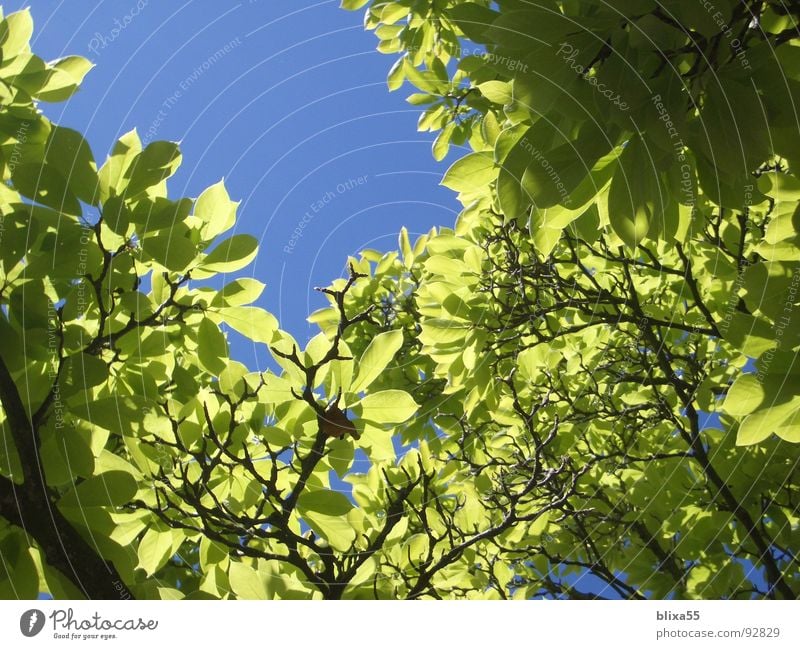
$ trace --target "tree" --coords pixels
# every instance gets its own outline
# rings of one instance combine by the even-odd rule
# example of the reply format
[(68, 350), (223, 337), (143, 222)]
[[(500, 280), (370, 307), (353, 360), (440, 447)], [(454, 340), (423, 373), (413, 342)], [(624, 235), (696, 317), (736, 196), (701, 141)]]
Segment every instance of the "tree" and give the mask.
[[(501, 2), (371, 3), (366, 23), (381, 38), (380, 51), (404, 53), (389, 73), (390, 89), (407, 80), (419, 90), (408, 101), (425, 107), (419, 129), (438, 131), (433, 155), (443, 158), (451, 142), (473, 149), (449, 168), (443, 183), (458, 192), (464, 207), (454, 231), (428, 240), (426, 257), (410, 291), (401, 280), (391, 294), (417, 296), (413, 318), (423, 354), (433, 362), (424, 376), (444, 381), (451, 435), (461, 434), (464, 454), (479, 446), (472, 469), (497, 479), (498, 447), (486, 448), (487, 440), (498, 439), (501, 449), (525, 439), (560, 468), (559, 458), (580, 473), (577, 494), (542, 541), (507, 549), (516, 580), (536, 593), (577, 595), (569, 583), (553, 583), (553, 576), (576, 567), (605, 581), (619, 596), (797, 596), (796, 498), (798, 429), (797, 330), (789, 325), (797, 302), (798, 182), (794, 167), (798, 128), (797, 12), (777, 3), (719, 3), (712, 11), (678, 2)], [(536, 454), (526, 446), (511, 465), (515, 480), (527, 479), (525, 460)], [(532, 474), (549, 475), (537, 457)]]
[[(427, 107), (419, 126), (440, 131), (433, 153), (443, 159), (451, 142), (472, 148), (444, 176), (466, 206), (454, 227), (435, 229), (412, 244), (403, 229), (396, 253), (365, 252), (349, 261), (350, 273), (322, 290), (331, 305), (309, 316), (321, 331), (303, 348), (255, 303), (264, 285), (242, 277), (215, 291), (207, 280), (244, 267), (258, 251), (246, 234), (221, 238), (235, 223), (236, 206), (220, 182), (193, 199), (168, 199), (166, 182), (181, 160), (177, 144), (157, 141), (143, 148), (134, 131), (122, 137), (100, 169), (81, 134), (48, 122), (35, 102), (64, 100), (76, 89), (90, 65), (76, 56), (46, 64), (29, 52), (30, 16), (22, 11), (2, 21), (2, 187), (0, 386), (3, 440), (0, 462), (0, 588), (7, 597), (31, 597), (42, 589), (58, 597), (259, 598), (797, 597), (798, 457), (797, 332), (787, 322), (797, 301), (797, 181), (790, 158), (798, 128), (792, 101), (800, 76), (792, 33), (798, 17), (766, 2), (720, 7), (721, 17), (676, 3), (510, 2), (373, 2), (366, 17), (387, 52), (405, 52), (388, 77), (392, 89), (407, 79), (421, 91), (409, 99)], [(269, 347), (279, 371), (253, 372), (228, 357), (228, 328)], [(370, 460), (365, 475), (351, 470), (357, 450)], [(357, 10), (369, 2), (344, 0), (344, 7)]]

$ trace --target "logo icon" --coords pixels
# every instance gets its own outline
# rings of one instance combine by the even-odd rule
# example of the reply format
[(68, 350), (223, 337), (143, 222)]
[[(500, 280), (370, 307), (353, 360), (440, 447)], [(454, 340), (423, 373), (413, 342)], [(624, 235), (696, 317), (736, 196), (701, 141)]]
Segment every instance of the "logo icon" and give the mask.
[(33, 637), (40, 633), (44, 626), (45, 622), (45, 616), (43, 612), (37, 609), (31, 609), (22, 613), (20, 620), (20, 629), (23, 635), (27, 637)]

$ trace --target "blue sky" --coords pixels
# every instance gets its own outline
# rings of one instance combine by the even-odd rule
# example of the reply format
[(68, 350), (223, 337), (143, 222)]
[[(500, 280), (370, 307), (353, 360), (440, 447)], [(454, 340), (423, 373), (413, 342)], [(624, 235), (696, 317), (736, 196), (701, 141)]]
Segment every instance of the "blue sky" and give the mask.
[[(260, 304), (278, 316), (282, 326), (302, 342), (317, 332), (304, 318), (325, 302), (313, 289), (343, 274), (347, 256), (365, 248), (394, 249), (402, 224), (412, 233), (423, 233), (435, 225), (452, 225), (459, 207), (452, 192), (438, 184), (448, 164), (434, 162), (430, 150), (432, 134), (416, 132), (418, 110), (406, 103), (407, 87), (389, 94), (384, 78), (395, 58), (375, 52), (376, 37), (363, 29), (363, 12), (344, 12), (335, 0), (263, 0), (223, 3), (207, 0), (164, 2), (153, 0), (82, 1), (78, 12), (76, 3), (63, 0), (3, 2), (6, 13), (29, 5), (36, 25), (33, 49), (46, 60), (73, 53), (86, 56), (96, 64), (79, 92), (66, 104), (43, 105), (51, 120), (84, 131), (100, 163), (117, 137), (135, 126), (144, 140), (165, 139), (182, 141), (183, 166), (171, 183), (171, 196), (195, 195), (224, 176), (232, 197), (242, 201), (237, 231), (252, 234), (261, 240), (260, 254), (252, 265), (237, 275), (248, 274), (268, 284)], [(232, 354), (253, 368), (264, 365), (266, 355), (239, 341)], [(292, 237), (299, 226), (303, 236)]]

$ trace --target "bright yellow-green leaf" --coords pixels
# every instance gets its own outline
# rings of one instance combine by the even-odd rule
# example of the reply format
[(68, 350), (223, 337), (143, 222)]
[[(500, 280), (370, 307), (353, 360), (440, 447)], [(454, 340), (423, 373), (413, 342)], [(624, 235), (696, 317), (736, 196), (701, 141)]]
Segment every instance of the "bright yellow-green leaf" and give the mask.
[(228, 273), (241, 269), (255, 258), (258, 248), (258, 241), (250, 235), (234, 235), (217, 245), (212, 252), (205, 257), (199, 267), (203, 271)]
[(220, 181), (206, 189), (198, 198), (195, 204), (194, 214), (205, 223), (203, 233), (205, 239), (210, 240), (234, 226), (236, 215), (236, 211), (239, 203), (231, 200), (224, 185), (224, 181)]
[(137, 552), (139, 561), (138, 566), (144, 570), (148, 576), (153, 574), (159, 570), (170, 558), (173, 554), (173, 543), (174, 539), (172, 530), (161, 530), (154, 528), (149, 528), (139, 544)]
[(158, 141), (148, 144), (131, 162), (129, 167), (124, 173), (124, 178), (128, 180), (124, 190), (129, 199), (169, 178), (177, 169), (181, 161), (181, 155), (179, 146), (176, 142)]
[(120, 471), (109, 471), (100, 475), (94, 476), (82, 482), (62, 497), (59, 502), (60, 506), (72, 507), (119, 506), (127, 503), (133, 498), (137, 490), (136, 481), (131, 473)]
[(79, 87), (85, 76), (94, 66), (89, 60), (79, 56), (68, 56), (49, 63), (51, 67), (45, 83), (36, 93), (36, 97), (42, 101), (53, 102), (65, 101), (71, 97)]
[(0, 24), (0, 49), (4, 61), (11, 59), (23, 52), (28, 50), (29, 44), (33, 31), (33, 21), (29, 9), (25, 9), (8, 15)]
[(212, 301), (210, 306), (214, 307), (229, 306), (240, 306), (250, 304), (258, 299), (265, 288), (265, 284), (252, 278), (240, 278), (225, 285), (216, 295)]
[(98, 172), (102, 200), (106, 200), (110, 195), (121, 194), (125, 188), (125, 177), (132, 162), (143, 149), (138, 134), (135, 129), (123, 135), (114, 146), (111, 154), (106, 162)]
[(359, 9), (367, 4), (371, 0), (341, 0), (341, 8), (348, 10), (355, 10)]
[(360, 438), (358, 444), (363, 449), (373, 463), (382, 462), (393, 461), (396, 456), (394, 445), (391, 432), (363, 422), (363, 430), (360, 430)]
[(267, 344), (271, 343), (278, 328), (278, 322), (273, 315), (258, 307), (246, 306), (232, 306), (215, 309), (215, 313), (227, 324), (238, 332), (252, 341)]
[(765, 396), (763, 387), (754, 374), (743, 374), (737, 378), (729, 390), (722, 407), (726, 413), (736, 416), (744, 416), (749, 414), (755, 410), (762, 402)]
[(226, 368), (228, 359), (228, 346), (224, 335), (213, 321), (209, 318), (205, 318), (201, 321), (198, 331), (198, 358), (200, 362), (205, 369), (213, 374), (219, 374)]
[(242, 562), (231, 562), (228, 573), (232, 590), (239, 599), (252, 600), (261, 600), (270, 599), (270, 593), (267, 587), (268, 576), (261, 571)]
[(486, 189), (487, 185), (496, 178), (497, 172), (492, 155), (484, 153), (474, 152), (456, 161), (447, 171), (441, 184), (458, 192), (472, 192)]
[(395, 389), (390, 389), (369, 394), (362, 398), (355, 407), (361, 409), (361, 416), (368, 421), (380, 424), (398, 424), (406, 421), (417, 412), (419, 406), (407, 392)]
[(346, 551), (351, 547), (356, 537), (356, 533), (347, 518), (347, 514), (353, 507), (349, 500), (341, 493), (325, 490), (318, 490), (314, 491), (303, 491), (298, 502), (298, 510), (303, 518), (313, 530), (328, 542), (335, 550)]
[(401, 330), (394, 330), (379, 334), (372, 340), (358, 362), (358, 372), (351, 386), (342, 386), (345, 390), (355, 393), (359, 393), (368, 388), (381, 373), (395, 356), (403, 343), (403, 334)]

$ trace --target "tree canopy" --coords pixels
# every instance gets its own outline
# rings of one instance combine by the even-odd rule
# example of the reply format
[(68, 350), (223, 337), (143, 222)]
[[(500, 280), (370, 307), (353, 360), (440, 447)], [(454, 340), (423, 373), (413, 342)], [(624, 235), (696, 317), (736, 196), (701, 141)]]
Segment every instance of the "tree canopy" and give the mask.
[[(366, 251), (348, 261), (350, 273), (322, 290), (330, 305), (310, 315), (321, 331), (303, 347), (255, 302), (265, 286), (243, 276), (216, 290), (209, 279), (240, 270), (258, 253), (255, 238), (232, 234), (237, 206), (220, 182), (194, 198), (169, 198), (166, 183), (182, 160), (175, 142), (142, 144), (135, 131), (122, 136), (100, 167), (81, 133), (46, 120), (37, 103), (67, 100), (92, 65), (78, 56), (47, 63), (30, 53), (31, 19), (27, 11), (10, 14), (0, 22), (0, 213), (0, 423), (0, 591), (5, 597), (174, 598), (796, 598), (799, 594), (800, 329), (797, 319), (800, 249), (800, 117), (800, 10), (778, 2), (580, 1), (343, 0), (344, 9), (363, 9), (383, 52), (401, 56), (388, 73), (389, 89), (412, 84), (422, 130), (437, 132), (432, 155), (443, 160), (453, 146), (466, 150), (442, 177), (464, 206), (456, 221), (412, 241), (402, 229), (395, 252)], [(269, 348), (277, 369), (257, 372), (228, 357), (229, 329)], [(369, 460), (366, 474), (353, 471), (357, 452)]]

